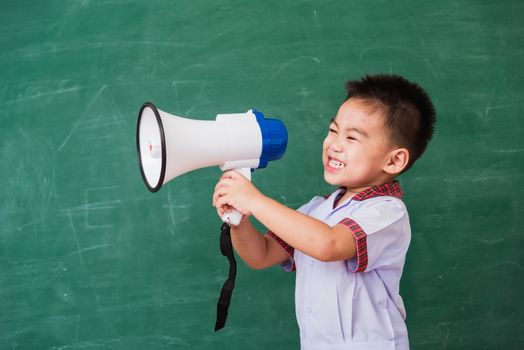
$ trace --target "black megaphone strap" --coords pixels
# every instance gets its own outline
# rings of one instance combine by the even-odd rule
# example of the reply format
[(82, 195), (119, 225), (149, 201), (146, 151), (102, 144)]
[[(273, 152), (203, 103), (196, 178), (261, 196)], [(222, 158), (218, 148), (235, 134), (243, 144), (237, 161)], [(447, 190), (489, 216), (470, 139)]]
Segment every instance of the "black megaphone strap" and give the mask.
[(228, 277), (221, 290), (220, 296), (217, 305), (217, 315), (215, 327), (215, 332), (223, 328), (225, 325), (228, 314), (228, 310), (231, 300), (233, 290), (235, 286), (236, 270), (237, 272), (236, 263), (233, 251), (230, 232), (230, 227), (227, 223), (223, 223), (221, 227), (220, 242), (220, 247), (221, 253), (229, 260), (229, 272)]

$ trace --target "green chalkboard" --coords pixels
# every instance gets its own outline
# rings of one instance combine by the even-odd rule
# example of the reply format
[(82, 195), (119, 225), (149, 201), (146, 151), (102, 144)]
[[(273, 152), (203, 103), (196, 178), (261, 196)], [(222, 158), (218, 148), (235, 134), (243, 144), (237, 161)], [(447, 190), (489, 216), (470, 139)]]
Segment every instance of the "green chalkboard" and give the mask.
[(206, 168), (176, 178), (154, 194), (147, 191), (139, 174), (135, 145), (136, 117), (142, 102), (151, 101), (164, 110), (187, 118), (213, 120), (216, 114), (242, 112), (253, 107), (286, 123), (290, 141), (284, 158), (253, 174), (253, 182), (264, 192), (294, 209), (317, 194), (327, 194), (332, 188), (323, 182), (320, 149), (327, 126), (345, 95), (344, 82), (371, 72), (399, 73), (427, 88), (439, 112), (435, 139), (417, 165), (401, 177), (414, 234), (401, 287), (408, 314), (407, 320), (412, 349), (516, 349), (524, 347), (524, 201), (524, 144), (523, 140), (524, 78), (521, 65), (524, 60), (524, 1), (382, 1), (340, 0), (320, 1), (82, 0), (70, 1), (2, 0), (0, 8), (0, 349), (299, 349), (299, 338), (294, 313), (294, 277), (276, 267), (256, 272), (240, 264), (228, 324), (222, 332), (213, 333), (216, 299), (227, 272), (227, 263), (217, 248), (220, 222), (210, 202), (220, 169)]

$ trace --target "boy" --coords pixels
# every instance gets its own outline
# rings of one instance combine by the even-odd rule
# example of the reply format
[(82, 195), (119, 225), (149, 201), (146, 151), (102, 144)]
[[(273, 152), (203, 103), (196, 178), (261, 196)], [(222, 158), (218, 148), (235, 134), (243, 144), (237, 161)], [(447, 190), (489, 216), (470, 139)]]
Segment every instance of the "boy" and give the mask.
[[(402, 188), (395, 178), (411, 167), (424, 151), (432, 137), (435, 123), (435, 110), (426, 92), (417, 85), (397, 75), (375, 75), (347, 82), (347, 96), (331, 123), (323, 145), (322, 156), (325, 182), (340, 187), (327, 197), (316, 197), (295, 211), (265, 196), (241, 175), (233, 171), (224, 173), (216, 186), (213, 201), (220, 216), (233, 207), (245, 215), (239, 226), (231, 228), (232, 243), (239, 256), (252, 268), (261, 269), (280, 263), (287, 271), (296, 270), (296, 315), (300, 330), (301, 350), (323, 349), (361, 349), (388, 350), (409, 348), (404, 305), (399, 293), (399, 285), (411, 234), (407, 210), (402, 201)], [(250, 215), (254, 216), (270, 230), (267, 235), (259, 234), (246, 217)]]

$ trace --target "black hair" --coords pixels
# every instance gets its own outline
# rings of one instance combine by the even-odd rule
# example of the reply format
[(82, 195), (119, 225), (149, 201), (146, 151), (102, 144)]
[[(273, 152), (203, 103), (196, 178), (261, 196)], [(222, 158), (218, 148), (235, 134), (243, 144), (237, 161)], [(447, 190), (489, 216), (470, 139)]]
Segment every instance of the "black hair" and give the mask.
[(378, 110), (383, 114), (386, 128), (390, 137), (390, 141), (393, 146), (405, 147), (410, 152), (409, 163), (403, 171), (407, 171), (424, 152), (433, 135), (436, 121), (436, 114), (434, 106), (426, 92), (418, 85), (398, 75), (379, 74), (375, 75), (365, 75), (361, 80), (350, 80), (346, 82), (347, 100), (351, 98), (358, 98), (374, 111)]

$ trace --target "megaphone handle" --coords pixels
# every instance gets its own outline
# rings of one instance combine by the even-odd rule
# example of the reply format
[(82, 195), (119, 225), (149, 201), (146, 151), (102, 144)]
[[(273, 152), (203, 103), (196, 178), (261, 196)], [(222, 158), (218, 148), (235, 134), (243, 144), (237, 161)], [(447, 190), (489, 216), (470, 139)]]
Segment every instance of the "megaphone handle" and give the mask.
[[(230, 225), (231, 226), (235, 226), (239, 225), (241, 220), (243, 216), (239, 211), (233, 208), (230, 212), (226, 213), (222, 216), (222, 221)], [(245, 177), (250, 181), (251, 181), (251, 169), (249, 168), (241, 168), (237, 169), (233, 169), (238, 172)]]

